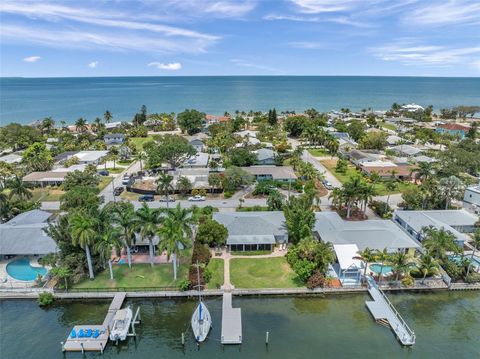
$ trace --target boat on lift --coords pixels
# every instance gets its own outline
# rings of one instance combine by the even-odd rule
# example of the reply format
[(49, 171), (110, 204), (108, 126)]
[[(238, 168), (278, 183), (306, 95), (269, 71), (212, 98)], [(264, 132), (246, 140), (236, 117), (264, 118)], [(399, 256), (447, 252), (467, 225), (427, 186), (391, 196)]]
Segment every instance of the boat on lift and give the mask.
[(133, 314), (131, 309), (128, 307), (124, 309), (117, 310), (113, 319), (113, 324), (110, 331), (110, 340), (118, 342), (119, 340), (122, 341), (126, 339), (128, 334), (129, 328), (132, 320)]

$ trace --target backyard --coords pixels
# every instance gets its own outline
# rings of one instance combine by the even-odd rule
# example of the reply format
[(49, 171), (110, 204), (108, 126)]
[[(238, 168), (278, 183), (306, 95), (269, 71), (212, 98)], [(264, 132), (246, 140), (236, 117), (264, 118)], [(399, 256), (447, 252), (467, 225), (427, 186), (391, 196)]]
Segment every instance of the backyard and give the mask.
[(314, 149), (308, 149), (308, 151), (312, 156), (319, 157), (330, 157), (331, 155), (326, 149), (322, 148), (316, 148)]
[(160, 287), (177, 286), (181, 280), (186, 279), (188, 274), (188, 264), (181, 264), (177, 274), (177, 281), (173, 281), (173, 269), (172, 264), (156, 264), (152, 267), (148, 264), (133, 264), (131, 269), (125, 264), (113, 264), (114, 280), (110, 280), (109, 270), (107, 269), (96, 275), (94, 280), (87, 279), (75, 285), (74, 288), (92, 288), (96, 289), (103, 288), (128, 288), (151, 287)]
[(143, 145), (148, 142), (153, 140), (153, 137), (151, 136), (147, 136), (149, 137), (134, 137), (130, 138), (130, 140), (135, 146), (138, 152), (139, 151), (143, 151)]
[(224, 259), (212, 258), (209, 263), (207, 267), (209, 269), (212, 274), (212, 276), (210, 280), (207, 285), (207, 289), (217, 289), (221, 287), (223, 285), (224, 281)]
[(237, 288), (287, 288), (302, 287), (303, 283), (297, 278), (297, 276), (291, 268), (284, 257), (276, 257), (274, 258), (234, 258), (230, 260), (230, 269), (231, 283)]
[[(345, 173), (339, 173), (335, 170), (338, 158), (328, 159), (319, 161), (343, 184), (348, 181), (350, 177), (356, 174), (362, 174), (349, 162), (347, 169)], [(397, 189), (393, 191), (389, 191), (386, 187), (385, 182), (380, 181), (375, 184), (375, 190), (377, 195), (385, 195), (397, 193), (402, 193), (408, 188), (414, 187), (415, 184), (407, 182), (401, 181), (397, 181)]]

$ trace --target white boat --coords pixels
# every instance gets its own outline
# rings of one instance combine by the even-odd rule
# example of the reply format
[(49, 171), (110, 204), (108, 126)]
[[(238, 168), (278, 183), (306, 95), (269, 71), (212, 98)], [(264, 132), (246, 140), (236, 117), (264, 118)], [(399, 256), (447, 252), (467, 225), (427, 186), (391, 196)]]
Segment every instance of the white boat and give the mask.
[(199, 266), (197, 261), (197, 276), (199, 303), (194, 312), (191, 319), (191, 325), (195, 338), (196, 342), (204, 342), (210, 330), (212, 325), (212, 321), (210, 313), (207, 307), (203, 302), (201, 296), (201, 290), (199, 271)]
[(197, 307), (192, 316), (191, 323), (192, 328), (195, 338), (197, 342), (203, 342), (206, 338), (210, 330), (212, 325), (212, 321), (210, 313), (208, 309), (204, 303), (200, 301)]
[(110, 340), (115, 341), (121, 340), (122, 341), (126, 339), (132, 319), (133, 314), (131, 309), (128, 306), (127, 308), (118, 310), (115, 315), (113, 319), (113, 324), (110, 331)]

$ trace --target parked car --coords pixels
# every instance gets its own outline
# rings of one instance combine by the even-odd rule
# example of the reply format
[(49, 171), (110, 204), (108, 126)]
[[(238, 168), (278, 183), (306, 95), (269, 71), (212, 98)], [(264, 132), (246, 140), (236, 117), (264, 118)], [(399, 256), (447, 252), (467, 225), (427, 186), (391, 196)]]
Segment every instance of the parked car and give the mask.
[(124, 190), (124, 187), (117, 187), (113, 190), (115, 191), (113, 192), (115, 196), (119, 196)]
[(334, 187), (329, 181), (325, 180), (321, 182), (323, 183), (323, 184), (326, 189), (330, 190), (334, 189)]
[(98, 174), (102, 176), (109, 176), (109, 171), (105, 170), (101, 170), (97, 172), (99, 173)]
[(162, 196), (159, 200), (159, 202), (175, 202), (175, 198), (173, 197), (169, 197), (167, 200), (167, 198)]
[(196, 195), (192, 197), (190, 197), (189, 196), (188, 201), (198, 202), (201, 201), (205, 201), (206, 199), (206, 197), (204, 196)]
[(123, 179), (122, 180), (122, 184), (124, 185), (128, 185), (130, 182), (130, 176), (128, 175), (124, 175)]
[(138, 200), (142, 202), (150, 202), (154, 201), (154, 195), (148, 194), (147, 195), (143, 195), (139, 196)]

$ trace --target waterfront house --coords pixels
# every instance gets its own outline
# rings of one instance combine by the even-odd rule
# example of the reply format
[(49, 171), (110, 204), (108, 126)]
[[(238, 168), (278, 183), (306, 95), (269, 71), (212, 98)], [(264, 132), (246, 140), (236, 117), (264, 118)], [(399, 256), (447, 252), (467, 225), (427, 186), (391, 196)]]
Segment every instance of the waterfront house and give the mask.
[(251, 174), (254, 175), (257, 181), (267, 180), (271, 180), (283, 182), (294, 182), (297, 178), (292, 166), (251, 166), (249, 167), (242, 167), (242, 169)]
[(48, 225), (48, 221), (52, 214), (41, 210), (35, 209), (18, 215), (9, 221), (0, 225), (0, 256), (25, 255), (43, 255), (55, 252), (57, 251), (57, 246), (54, 240), (43, 231)]
[(317, 238), (325, 242), (329, 242), (335, 245), (353, 244), (357, 246), (359, 250), (363, 250), (368, 247), (373, 250), (381, 250), (386, 249), (391, 253), (399, 251), (410, 252), (412, 255), (420, 246), (416, 241), (411, 238), (391, 220), (380, 220), (348, 221), (344, 220), (335, 212), (315, 212), (315, 218), (314, 233)]
[(463, 139), (470, 128), (467, 126), (455, 123), (448, 123), (446, 124), (441, 124), (436, 127), (436, 132), (442, 134), (446, 134), (454, 136)]
[(364, 263), (358, 258), (359, 254), (359, 249), (356, 244), (337, 244), (333, 246), (337, 260), (333, 267), (342, 285), (355, 284), (359, 283), (362, 274), (364, 269)]
[(125, 141), (125, 135), (121, 133), (113, 133), (109, 134), (106, 134), (104, 137), (104, 141), (107, 146), (118, 145), (122, 145)]
[(283, 212), (279, 211), (269, 211), (265, 212), (218, 212), (213, 214), (213, 219), (222, 224), (226, 227), (228, 231), (227, 246), (229, 251), (243, 251), (266, 250), (273, 250), (275, 243), (286, 243), (288, 240), (288, 235), (285, 226), (285, 218)]
[(449, 231), (455, 236), (457, 244), (462, 246), (467, 239), (464, 233), (472, 233), (475, 229), (475, 224), (479, 217), (470, 213), (463, 209), (459, 210), (430, 210), (418, 211), (396, 210), (393, 215), (393, 220), (403, 228), (413, 238), (421, 242), (423, 239), (422, 229), (426, 227), (432, 227)]

